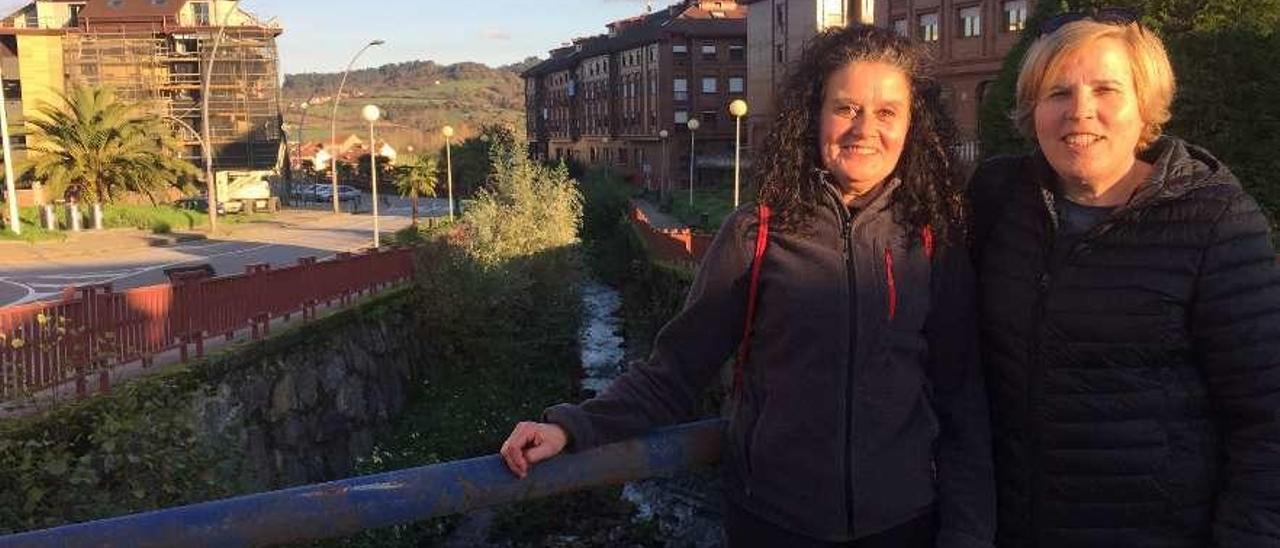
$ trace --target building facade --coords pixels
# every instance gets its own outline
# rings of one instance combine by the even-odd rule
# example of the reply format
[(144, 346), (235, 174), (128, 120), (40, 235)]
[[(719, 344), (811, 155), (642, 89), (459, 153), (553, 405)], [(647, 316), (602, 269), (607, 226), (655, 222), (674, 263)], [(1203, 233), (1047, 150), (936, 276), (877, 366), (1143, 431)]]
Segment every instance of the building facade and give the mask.
[[(690, 183), (691, 157), (696, 185), (707, 185), (731, 176), (735, 127), (726, 107), (732, 100), (746, 97), (746, 8), (731, 0), (686, 0), (668, 8), (608, 24), (608, 33), (576, 40), (550, 52), (550, 59), (525, 71), (527, 129), (531, 153), (547, 160), (574, 159), (590, 166), (606, 166), (649, 188), (683, 188)], [(691, 142), (688, 121), (694, 117), (701, 123)]]
[(27, 123), (45, 105), (61, 105), (60, 93), (75, 85), (110, 85), (123, 100), (144, 105), (147, 110), (172, 124), (183, 144), (186, 158), (202, 165), (202, 69), (213, 48), (219, 25), (225, 23), (226, 31), (217, 50), (209, 87), (209, 133), (217, 170), (279, 170), (283, 156), (276, 38), (283, 32), (278, 25), (260, 21), (230, 0), (34, 0), (0, 20), (0, 69), (3, 73), (6, 109), (16, 157), (25, 158), (31, 126)]
[[(930, 44), (935, 50), (939, 78), (943, 85), (943, 99), (955, 119), (962, 138), (971, 142), (977, 136), (979, 104), (988, 87), (997, 77), (1005, 56), (1017, 40), (1036, 0), (741, 0), (750, 6), (748, 21), (748, 55), (751, 63), (748, 97), (752, 110), (750, 121), (760, 139), (774, 112), (775, 90), (780, 88), (787, 73), (787, 67), (797, 59), (806, 42), (823, 29), (855, 23), (872, 24), (894, 30)], [(968, 144), (966, 155), (977, 153), (974, 144)]]

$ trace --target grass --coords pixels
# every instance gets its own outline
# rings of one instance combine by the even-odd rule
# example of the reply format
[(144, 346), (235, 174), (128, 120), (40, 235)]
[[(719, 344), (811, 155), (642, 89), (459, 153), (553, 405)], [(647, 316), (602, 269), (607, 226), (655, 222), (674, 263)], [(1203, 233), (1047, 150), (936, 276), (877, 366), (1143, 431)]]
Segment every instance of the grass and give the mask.
[[(687, 190), (676, 192), (671, 200), (671, 215), (688, 225), (700, 231), (715, 232), (723, 222), (724, 218), (733, 211), (733, 190), (731, 186), (717, 186), (709, 188), (698, 188), (694, 190), (692, 206), (690, 204)], [(751, 195), (740, 190), (740, 200), (744, 201), (749, 200)], [(702, 220), (705, 213), (706, 221)]]
[[(103, 228), (132, 228), (151, 232), (155, 234), (168, 234), (174, 231), (193, 230), (207, 225), (208, 218), (205, 212), (183, 209), (168, 205), (141, 205), (109, 204), (104, 206)], [(37, 222), (39, 214), (36, 207), (20, 208), (19, 216), (22, 224), (22, 235), (14, 235), (10, 230), (0, 230), (0, 241), (21, 241), (31, 243), (46, 241), (64, 241), (68, 237), (65, 230), (46, 230)], [(227, 224), (242, 224), (260, 222), (270, 219), (272, 214), (264, 213), (223, 215), (220, 220)], [(69, 212), (66, 207), (55, 207), (58, 226), (70, 226)], [(85, 228), (91, 225), (90, 215), (87, 209), (82, 210)]]

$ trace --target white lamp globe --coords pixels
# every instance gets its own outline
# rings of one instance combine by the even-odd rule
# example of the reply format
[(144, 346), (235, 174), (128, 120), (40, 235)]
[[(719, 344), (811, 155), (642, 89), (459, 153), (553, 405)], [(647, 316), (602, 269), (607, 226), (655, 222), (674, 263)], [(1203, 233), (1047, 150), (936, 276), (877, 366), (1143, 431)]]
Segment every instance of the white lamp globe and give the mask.
[(374, 105), (365, 105), (361, 111), (361, 115), (364, 120), (371, 123), (377, 121), (380, 117), (381, 113), (379, 108)]

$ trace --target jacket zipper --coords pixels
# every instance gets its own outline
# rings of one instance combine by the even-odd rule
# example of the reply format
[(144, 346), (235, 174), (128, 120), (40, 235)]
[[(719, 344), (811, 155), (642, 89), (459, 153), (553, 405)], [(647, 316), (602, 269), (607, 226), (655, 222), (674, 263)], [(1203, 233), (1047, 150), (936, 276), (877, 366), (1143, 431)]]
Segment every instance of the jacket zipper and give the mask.
[(1053, 281), (1053, 259), (1059, 221), (1053, 194), (1041, 188), (1041, 201), (1046, 210), (1045, 227), (1045, 249), (1038, 280), (1035, 313), (1032, 324), (1033, 343), (1031, 351), (1031, 371), (1028, 377), (1027, 408), (1029, 445), (1028, 482), (1030, 501), (1028, 506), (1029, 528), (1032, 546), (1038, 544), (1038, 531), (1037, 522), (1038, 506), (1036, 502), (1040, 483), (1039, 464), (1042, 447), (1041, 442), (1039, 408), (1037, 404), (1043, 397), (1043, 378), (1044, 374), (1042, 329), (1047, 308), (1047, 297)]
[(855, 389), (855, 380), (854, 371), (856, 346), (857, 342), (852, 333), (857, 327), (856, 288), (852, 217), (843, 206), (840, 206), (843, 223), (842, 232), (844, 238), (850, 321), (847, 327), (851, 332), (848, 338), (849, 344), (845, 366), (847, 373), (847, 379), (845, 399), (847, 407), (846, 409), (845, 448), (844, 452), (846, 481), (845, 480), (846, 513), (850, 538), (854, 538), (855, 508), (854, 491), (854, 411), (856, 407), (854, 399)]

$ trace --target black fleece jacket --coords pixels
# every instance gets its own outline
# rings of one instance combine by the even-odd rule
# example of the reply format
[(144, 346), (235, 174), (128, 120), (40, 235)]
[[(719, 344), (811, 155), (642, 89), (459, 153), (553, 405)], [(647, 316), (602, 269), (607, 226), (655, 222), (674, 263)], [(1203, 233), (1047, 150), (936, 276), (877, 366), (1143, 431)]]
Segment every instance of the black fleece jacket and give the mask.
[(993, 406), (999, 502), (999, 545), (1010, 547), (1201, 547), (1280, 547), (1280, 278), (1265, 216), (1227, 169), (1207, 152), (1171, 137), (1163, 137), (1141, 156), (1156, 168), (1130, 200), (1065, 251), (1054, 253), (1053, 174), (1042, 156), (993, 159), (977, 172), (971, 185), (979, 238), (983, 348)]
[[(819, 539), (845, 541), (881, 532), (936, 508), (940, 518), (939, 546), (990, 546), (994, 536), (994, 500), (987, 404), (977, 356), (972, 279), (968, 255), (962, 246), (927, 246), (898, 226), (887, 206), (898, 183), (891, 180), (883, 192), (853, 217), (830, 189), (801, 234), (772, 230), (761, 271), (756, 319), (741, 394), (735, 399), (724, 451), (727, 496), (746, 510), (781, 527)], [(547, 410), (545, 419), (567, 428), (573, 451), (634, 436), (656, 426), (692, 420), (706, 386), (738, 345), (742, 332), (757, 224), (756, 207), (750, 204), (730, 215), (703, 260), (682, 311), (660, 332), (648, 363), (628, 371), (599, 396), (580, 405), (560, 405)]]

